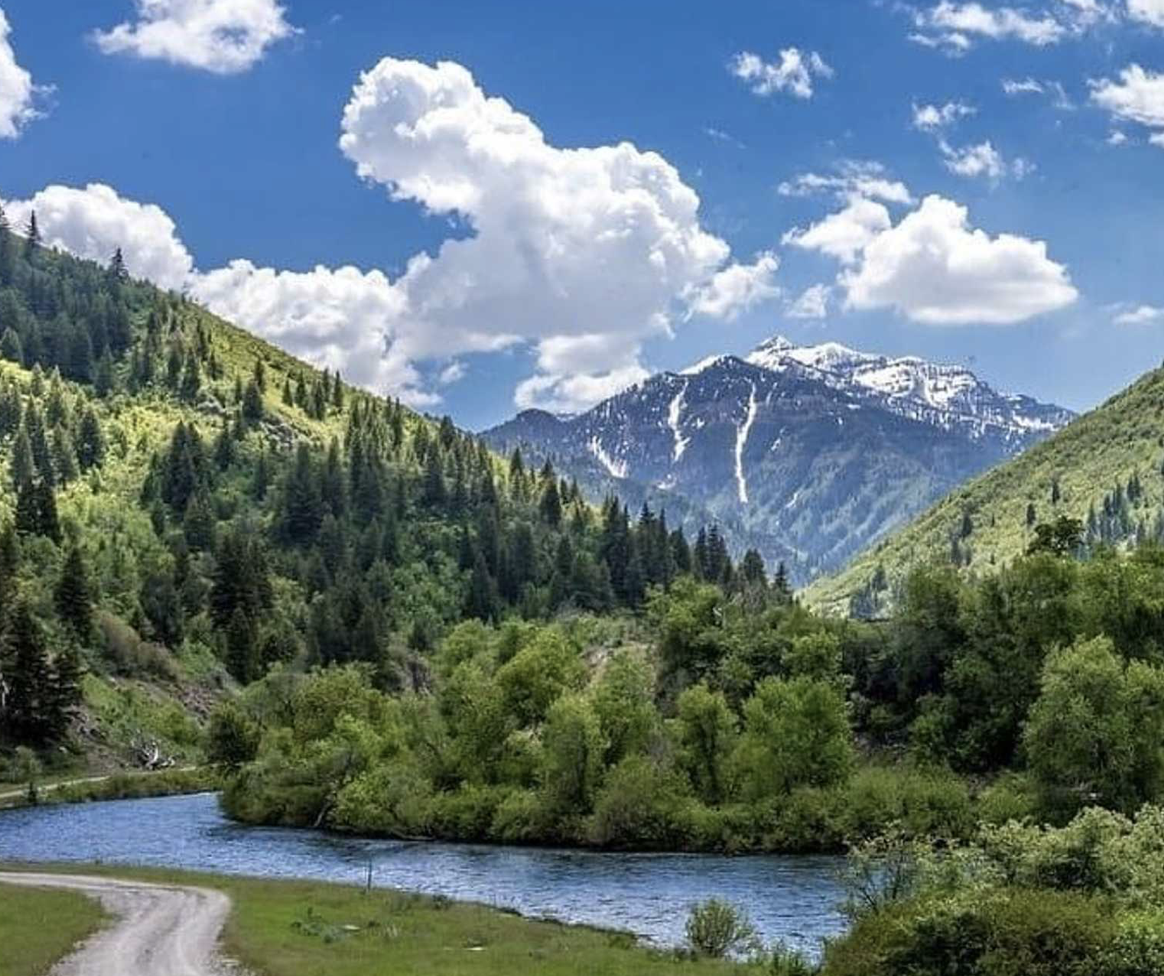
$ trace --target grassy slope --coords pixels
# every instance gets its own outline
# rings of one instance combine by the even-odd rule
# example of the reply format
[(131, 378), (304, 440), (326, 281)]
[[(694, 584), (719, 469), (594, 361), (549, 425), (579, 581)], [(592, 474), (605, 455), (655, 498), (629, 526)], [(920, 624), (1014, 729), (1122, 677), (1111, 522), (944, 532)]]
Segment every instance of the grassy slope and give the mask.
[(98, 903), (76, 892), (27, 889), (0, 885), (0, 976), (44, 976), (53, 964), (68, 954), (72, 948), (99, 927), (106, 918)]
[[(706, 975), (747, 972), (748, 968), (718, 961), (689, 962), (645, 949), (620, 934), (531, 920), (479, 905), (455, 903), (392, 891), (375, 890), (369, 895), (356, 887), (310, 882), (272, 881), (139, 869), (130, 870), (99, 867), (57, 866), (55, 870), (101, 874), (216, 887), (230, 895), (235, 905), (224, 935), (224, 952), (256, 976), (482, 976), (511, 976), (518, 973), (536, 973), (540, 976), (645, 976), (687, 973)], [(21, 910), (19, 899), (29, 894), (22, 889), (0, 890), (0, 909)]]
[[(949, 557), (952, 537), (959, 532), (964, 513), (969, 513), (975, 528), (964, 544), (972, 552), (971, 570), (982, 571), (1016, 558), (1034, 537), (1026, 522), (1027, 504), (1034, 503), (1038, 521), (1049, 521), (1060, 514), (1085, 520), (1091, 504), (1098, 506), (1117, 481), (1124, 483), (1138, 471), (1146, 492), (1140, 508), (1149, 525), (1164, 501), (1164, 481), (1159, 474), (1164, 450), (1164, 370), (1155, 370), (1048, 440), (948, 495), (907, 527), (856, 558), (843, 572), (815, 583), (802, 595), (809, 605), (835, 613), (846, 613), (849, 597), (868, 583), (879, 564), (884, 565), (891, 589), (915, 564)], [(1051, 506), (1053, 480), (1059, 480), (1061, 495), (1058, 505)]]
[[(200, 326), (205, 330), (224, 374), (216, 381), (204, 372), (199, 403), (189, 404), (154, 389), (131, 395), (123, 390), (105, 401), (91, 396), (91, 388), (66, 381), (65, 388), (78, 406), (86, 402), (96, 409), (108, 444), (104, 465), (58, 491), (57, 501), (62, 523), (84, 526), (86, 538), (103, 540), (98, 553), (89, 553), (93, 571), (104, 578), (103, 590), (113, 594), (113, 613), (118, 616), (117, 591), (124, 586), (127, 607), (138, 577), (123, 571), (121, 553), (134, 552), (139, 565), (154, 551), (161, 554), (163, 547), (152, 531), (148, 512), (139, 506), (139, 497), (152, 454), (164, 452), (179, 420), (196, 425), (209, 451), (225, 417), (234, 411), (235, 379), (250, 380), (257, 358), (265, 363), (267, 384), (264, 427), (268, 444), (289, 445), (304, 439), (323, 445), (344, 433), (347, 413), (332, 411), (321, 421), (281, 401), (285, 377), (294, 383), (302, 375), (310, 385), (321, 372), (195, 305), (183, 305), (178, 312), (181, 331), (190, 342)], [(188, 645), (134, 666), (132, 677), (96, 667), (84, 682), (85, 706), (74, 738), (81, 755), (56, 757), (53, 770), (70, 775), (110, 771), (133, 762), (133, 743), (137, 738), (153, 739), (182, 766), (201, 761), (200, 730), (212, 705), (232, 683), (205, 644), (192, 651)], [(26, 579), (26, 587), (42, 605), (50, 605), (52, 578)], [(16, 500), (5, 477), (0, 488), (0, 523), (10, 518)], [(0, 359), (0, 376), (15, 376), (26, 389), (33, 373), (11, 362)], [(409, 413), (406, 430), (432, 422)], [(0, 472), (7, 472), (9, 447), (0, 448)], [(224, 409), (209, 409), (215, 398)], [(134, 322), (140, 328), (143, 311)], [(348, 398), (358, 393), (347, 387)]]

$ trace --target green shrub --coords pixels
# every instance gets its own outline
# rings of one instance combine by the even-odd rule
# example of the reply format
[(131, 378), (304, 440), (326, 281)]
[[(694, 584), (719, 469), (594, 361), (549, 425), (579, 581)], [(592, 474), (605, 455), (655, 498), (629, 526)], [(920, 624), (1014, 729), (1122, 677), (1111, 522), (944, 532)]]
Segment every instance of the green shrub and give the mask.
[(729, 902), (716, 898), (711, 898), (692, 907), (686, 925), (686, 936), (688, 945), (693, 954), (714, 958), (723, 958), (730, 955), (739, 955), (757, 950), (759, 946), (757, 931), (744, 910)]

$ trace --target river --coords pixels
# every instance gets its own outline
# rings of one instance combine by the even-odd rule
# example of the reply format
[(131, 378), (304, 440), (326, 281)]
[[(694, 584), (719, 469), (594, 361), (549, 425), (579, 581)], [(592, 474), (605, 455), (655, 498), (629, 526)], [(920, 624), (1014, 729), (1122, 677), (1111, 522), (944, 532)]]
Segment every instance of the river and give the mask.
[(508, 907), (526, 915), (629, 931), (658, 944), (680, 944), (687, 910), (695, 902), (716, 895), (746, 907), (766, 943), (779, 940), (815, 955), (823, 938), (840, 934), (845, 924), (835, 907), (842, 897), (835, 875), (840, 862), (835, 857), (638, 854), (359, 839), (315, 831), (241, 826), (223, 817), (214, 794), (31, 808), (0, 813), (0, 861), (81, 861), (156, 866), (243, 875), (363, 883), (370, 862), (374, 884)]

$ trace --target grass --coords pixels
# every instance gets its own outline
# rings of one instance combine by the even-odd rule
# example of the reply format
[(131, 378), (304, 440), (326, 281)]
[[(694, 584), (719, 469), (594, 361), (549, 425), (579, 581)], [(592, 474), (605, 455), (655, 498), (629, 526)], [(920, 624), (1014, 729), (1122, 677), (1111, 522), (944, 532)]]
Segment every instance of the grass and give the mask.
[(75, 892), (21, 888), (0, 885), (0, 976), (41, 976), (103, 923), (106, 917), (97, 902)]
[[(707, 976), (750, 973), (749, 967), (724, 961), (683, 959), (675, 954), (643, 948), (626, 934), (529, 919), (481, 905), (379, 889), (367, 893), (358, 887), (302, 881), (272, 881), (159, 870), (57, 865), (38, 869), (214, 887), (229, 894), (234, 904), (223, 938), (223, 951), (255, 976), (505, 976), (522, 973), (549, 976), (661, 976), (680, 973)], [(2, 890), (6, 899), (4, 916), (27, 915), (19, 899), (35, 894), (22, 889)], [(16, 970), (16, 975), (38, 970)]]

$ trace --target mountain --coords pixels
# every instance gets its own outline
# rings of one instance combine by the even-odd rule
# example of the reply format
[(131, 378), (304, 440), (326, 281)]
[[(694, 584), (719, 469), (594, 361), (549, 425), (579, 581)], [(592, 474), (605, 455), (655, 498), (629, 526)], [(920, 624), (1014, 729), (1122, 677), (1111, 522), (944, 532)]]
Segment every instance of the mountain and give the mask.
[(952, 492), (900, 531), (863, 553), (839, 574), (815, 582), (804, 595), (809, 604), (836, 614), (880, 615), (894, 603), (896, 589), (912, 567), (935, 561), (953, 561), (983, 574), (1023, 553), (1035, 537), (1035, 526), (1065, 517), (1082, 522), (1084, 547), (1092, 549), (1100, 545), (1129, 546), (1145, 541), (1164, 542), (1164, 370), (1158, 368), (1064, 429), (1015, 458)]
[(428, 655), (454, 626), (466, 619), (543, 618), (567, 609), (600, 613), (641, 608), (649, 585), (668, 583), (696, 561), (709, 579), (731, 577), (722, 540), (694, 551), (658, 519), (632, 524), (621, 509), (596, 510), (556, 474), (508, 464), (446, 418), (439, 421), (347, 385), (218, 318), (182, 296), (130, 279), (118, 256), (108, 268), (51, 250), (7, 231), (0, 213), (0, 770), (14, 746), (31, 745), (58, 763), (75, 754), (110, 768), (156, 752), (182, 762), (199, 759), (205, 721), (217, 700), (281, 664), (295, 671), (337, 663), (362, 665), (363, 680), (383, 689), (427, 689), (433, 668)]
[(717, 518), (734, 547), (756, 546), (770, 565), (784, 560), (797, 582), (837, 568), (855, 553), (900, 525), (946, 492), (989, 467), (1012, 456), (1070, 422), (1072, 412), (1025, 397), (998, 393), (964, 368), (858, 352), (834, 343), (800, 348), (776, 336), (745, 357), (713, 356), (682, 372), (657, 375), (577, 416), (564, 418), (530, 410), (481, 435), (495, 449), (506, 452), (518, 447), (534, 462), (550, 459), (592, 495), (614, 492), (630, 502), (646, 499), (686, 522)]

